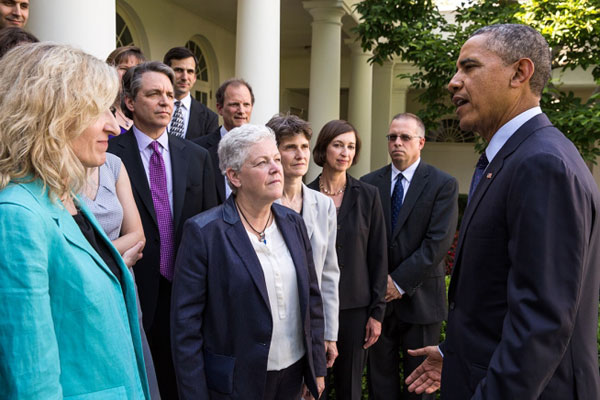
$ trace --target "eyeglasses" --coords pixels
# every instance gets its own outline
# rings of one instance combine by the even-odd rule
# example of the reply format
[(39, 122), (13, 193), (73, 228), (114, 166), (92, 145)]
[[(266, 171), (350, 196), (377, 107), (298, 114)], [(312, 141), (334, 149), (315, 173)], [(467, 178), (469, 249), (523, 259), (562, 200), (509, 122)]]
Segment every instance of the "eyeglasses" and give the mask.
[(408, 142), (413, 139), (417, 138), (421, 138), (421, 136), (417, 136), (417, 135), (414, 136), (406, 134), (399, 134), (401, 135), (393, 134), (389, 134), (385, 136), (389, 142), (396, 142), (397, 139), (400, 138), (402, 142)]

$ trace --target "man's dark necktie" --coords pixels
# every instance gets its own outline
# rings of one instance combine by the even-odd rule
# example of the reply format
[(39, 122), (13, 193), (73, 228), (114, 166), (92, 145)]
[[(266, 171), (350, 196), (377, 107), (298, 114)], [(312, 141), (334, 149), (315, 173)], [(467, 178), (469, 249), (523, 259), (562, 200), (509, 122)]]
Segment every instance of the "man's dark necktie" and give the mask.
[(395, 184), (391, 199), (391, 215), (392, 231), (393, 231), (397, 223), (400, 210), (402, 206), (404, 191), (402, 184), (403, 175), (401, 173), (397, 175)]
[(471, 184), (468, 199), (469, 203), (475, 190), (483, 175), (485, 170), (489, 163), (485, 152), (483, 152), (476, 165)]
[(184, 124), (183, 116), (182, 105), (180, 101), (175, 101), (175, 110), (173, 114), (171, 125), (170, 134), (180, 137), (184, 137), (184, 128), (183, 124)]

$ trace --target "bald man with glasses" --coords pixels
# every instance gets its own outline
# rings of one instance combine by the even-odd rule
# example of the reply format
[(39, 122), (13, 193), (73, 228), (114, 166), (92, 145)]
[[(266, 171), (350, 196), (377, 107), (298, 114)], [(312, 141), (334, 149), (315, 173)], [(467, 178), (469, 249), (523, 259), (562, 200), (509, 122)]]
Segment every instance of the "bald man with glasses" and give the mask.
[(421, 359), (407, 355), (407, 350), (438, 343), (442, 321), (446, 316), (444, 259), (455, 235), (458, 215), (458, 185), (455, 178), (421, 161), (420, 155), (425, 143), (425, 128), (419, 117), (408, 112), (394, 116), (387, 134), (388, 148), (392, 163), (361, 178), (379, 189), (385, 216), (388, 242), (388, 282), (386, 296), (387, 305), (380, 338), (371, 348), (368, 363), (369, 399), (429, 399), (433, 395), (418, 395), (407, 391), (400, 379), (400, 369), (406, 377), (420, 364)]

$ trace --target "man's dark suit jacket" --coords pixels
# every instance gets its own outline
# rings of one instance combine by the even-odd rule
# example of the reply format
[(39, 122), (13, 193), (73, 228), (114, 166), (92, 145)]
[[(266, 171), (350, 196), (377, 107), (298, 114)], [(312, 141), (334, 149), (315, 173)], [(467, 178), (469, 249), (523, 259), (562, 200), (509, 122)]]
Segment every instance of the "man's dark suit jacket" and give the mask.
[(441, 345), (444, 356), (442, 379), (442, 398), (447, 399), (600, 399), (600, 379), (598, 371), (597, 330), (600, 271), (600, 198), (597, 185), (573, 144), (553, 126), (543, 113), (528, 121), (509, 139), (492, 160), (471, 199), (463, 217), (452, 280), (449, 290), (449, 318), (446, 341)]
[(186, 139), (190, 140), (207, 135), (218, 128), (218, 115), (203, 104), (199, 102), (192, 97), (191, 102), (188, 124), (186, 132)]
[[(143, 257), (134, 266), (135, 274), (143, 316), (144, 327), (148, 331), (152, 325), (157, 303), (160, 273), (159, 269), (160, 249), (159, 232), (154, 207), (147, 176), (143, 166), (133, 129), (110, 140), (108, 151), (120, 157), (126, 167), (130, 180), (135, 201), (140, 214), (146, 239)], [(206, 150), (184, 139), (169, 135), (169, 146), (171, 154), (173, 189), (173, 216), (176, 250), (181, 240), (184, 222), (189, 218), (216, 205), (212, 167)]]
[[(387, 259), (386, 228), (379, 194), (376, 188), (370, 185), (359, 181), (347, 174), (347, 185), (344, 196), (337, 218), (337, 230), (336, 247), (341, 275), (339, 284), (340, 300), (340, 310), (344, 310), (362, 307), (368, 307), (368, 315), (381, 322), (384, 316), (385, 308), (385, 303), (384, 299), (387, 285)], [(307, 186), (319, 192), (319, 177)]]
[(221, 172), (219, 167), (218, 148), (220, 140), (221, 140), (220, 127), (218, 127), (207, 135), (194, 139), (193, 142), (206, 149), (210, 155), (212, 163), (213, 169), (217, 200), (220, 205), (225, 201), (225, 179)]
[[(267, 363), (272, 331), (272, 319), (263, 271), (231, 196), (224, 204), (190, 219), (185, 225), (183, 241), (177, 256), (172, 305), (172, 345), (180, 399), (238, 399), (259, 400), (263, 398), (266, 379)], [(315, 376), (326, 376), (322, 303), (309, 240), (301, 216), (289, 209), (274, 203), (272, 209), (276, 223), (286, 243), (295, 266), (305, 349), (304, 381), (315, 396), (317, 390)]]
[(403, 298), (395, 301), (393, 309), (400, 321), (422, 325), (440, 322), (446, 317), (445, 274), (444, 259), (455, 235), (458, 215), (458, 183), (453, 177), (421, 161), (416, 169), (403, 203), (395, 229), (391, 232), (391, 164), (362, 177), (362, 180), (377, 187), (381, 197), (386, 224), (388, 243), (388, 257), (389, 273), (394, 281), (406, 292)]

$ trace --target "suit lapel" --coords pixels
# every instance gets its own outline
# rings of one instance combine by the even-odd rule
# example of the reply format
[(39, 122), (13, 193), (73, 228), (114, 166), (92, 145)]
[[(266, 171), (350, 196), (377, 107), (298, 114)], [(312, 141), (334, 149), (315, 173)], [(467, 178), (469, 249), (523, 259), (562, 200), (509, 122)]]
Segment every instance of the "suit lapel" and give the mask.
[(318, 223), (317, 218), (317, 202), (315, 198), (314, 193), (310, 193), (310, 189), (306, 185), (302, 184), (302, 188), (303, 192), (302, 197), (303, 197), (302, 214), (307, 230), (309, 240), (311, 239), (314, 231), (314, 226)]
[(346, 174), (347, 180), (347, 187), (340, 208), (338, 216), (338, 221), (344, 220), (347, 216), (353, 212), (356, 201), (359, 195), (360, 186), (354, 178), (348, 174)]
[(207, 148), (211, 156), (211, 159), (213, 163), (213, 167), (215, 175), (215, 180), (219, 202), (222, 203), (225, 201), (225, 177), (221, 174), (219, 166), (218, 147), (221, 137), (220, 130), (220, 126), (217, 130), (212, 133), (207, 141)]
[(379, 190), (381, 200), (383, 209), (384, 216), (386, 224), (387, 237), (390, 238), (391, 232), (391, 167), (391, 163), (376, 178), (375, 185)]
[(180, 221), (184, 203), (186, 190), (187, 176), (190, 171), (187, 170), (189, 155), (184, 141), (169, 135), (169, 149), (171, 158), (173, 190), (173, 216), (174, 228), (176, 232)]
[(273, 211), (277, 225), (283, 237), (292, 258), (296, 271), (297, 282), (302, 319), (304, 322), (307, 309), (308, 301), (308, 272), (306, 268), (307, 264), (305, 253), (303, 251), (304, 248), (298, 239), (300, 239), (298, 231), (290, 216), (286, 217), (279, 214), (276, 206), (272, 206)]
[(188, 121), (188, 125), (186, 133), (186, 139), (193, 139), (199, 136), (197, 133), (199, 132), (200, 128), (198, 124), (198, 118), (196, 114), (198, 114), (200, 110), (195, 103), (196, 101), (192, 96), (191, 100), (189, 116)]
[(132, 129), (129, 130), (129, 131), (123, 134), (123, 138), (117, 145), (122, 148), (121, 155), (122, 160), (126, 166), (132, 188), (138, 195), (142, 202), (149, 212), (155, 224), (158, 225), (157, 222), (150, 188), (148, 182), (148, 178), (142, 162), (138, 147), (138, 144)]
[(425, 187), (427, 184), (427, 177), (429, 173), (428, 169), (424, 163), (420, 162), (416, 170), (410, 183), (409, 188), (404, 199), (392, 237), (392, 240), (400, 231), (403, 225), (406, 221)]
[(455, 259), (455, 264), (452, 273), (453, 278), (449, 290), (449, 296), (453, 293), (456, 279), (459, 272), (460, 259), (462, 252), (463, 242), (470, 223), (475, 212), (479, 206), (485, 194), (494, 181), (501, 172), (506, 159), (534, 132), (543, 127), (552, 125), (545, 114), (539, 114), (528, 121), (517, 130), (502, 147), (493, 159), (486, 169), (484, 175), (480, 181), (464, 213), (460, 228)]
[(239, 217), (232, 195), (224, 204), (223, 211), (224, 221), (231, 225), (227, 230), (226, 234), (230, 242), (231, 247), (237, 252), (259, 292), (268, 309), (270, 310), (270, 304), (263, 271), (259, 260), (253, 248), (247, 233)]

